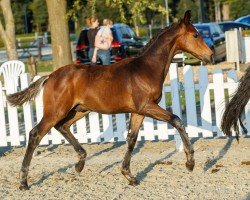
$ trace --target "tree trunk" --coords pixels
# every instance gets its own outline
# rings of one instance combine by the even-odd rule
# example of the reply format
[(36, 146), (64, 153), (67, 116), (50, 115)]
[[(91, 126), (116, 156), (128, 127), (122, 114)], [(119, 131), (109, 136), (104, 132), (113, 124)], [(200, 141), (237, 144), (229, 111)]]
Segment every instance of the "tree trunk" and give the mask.
[(230, 11), (229, 4), (223, 4), (222, 9), (223, 22), (224, 21), (229, 21), (230, 19), (229, 15), (230, 17)]
[(136, 18), (134, 16), (133, 21), (133, 23), (135, 30), (136, 35), (139, 36), (139, 29)]
[(67, 1), (65, 0), (46, 0), (48, 9), (49, 21), (50, 28), (51, 32), (52, 52), (53, 58), (53, 69), (55, 70), (60, 67), (72, 63), (72, 59), (71, 52), (69, 36), (68, 22), (66, 19), (66, 11)]
[(0, 22), (0, 35), (3, 41), (7, 52), (7, 56), (8, 60), (17, 60), (18, 58), (18, 54), (16, 48), (15, 28), (14, 20), (10, 2), (10, 0), (0, 0), (0, 4), (2, 11), (5, 23), (5, 28), (3, 25), (1, 21)]

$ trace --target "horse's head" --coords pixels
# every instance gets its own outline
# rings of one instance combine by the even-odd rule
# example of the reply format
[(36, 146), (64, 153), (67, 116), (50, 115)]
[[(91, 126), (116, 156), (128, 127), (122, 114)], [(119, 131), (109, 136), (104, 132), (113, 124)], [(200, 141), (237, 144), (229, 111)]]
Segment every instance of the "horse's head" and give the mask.
[(213, 58), (213, 53), (211, 49), (207, 46), (202, 37), (192, 24), (190, 18), (191, 20), (191, 11), (189, 10), (187, 11), (186, 11), (183, 19), (181, 20), (180, 25), (181, 29), (180, 30), (180, 35), (178, 39), (178, 43), (177, 47), (179, 51), (180, 50), (190, 53), (194, 56), (203, 61), (207, 62), (211, 62)]

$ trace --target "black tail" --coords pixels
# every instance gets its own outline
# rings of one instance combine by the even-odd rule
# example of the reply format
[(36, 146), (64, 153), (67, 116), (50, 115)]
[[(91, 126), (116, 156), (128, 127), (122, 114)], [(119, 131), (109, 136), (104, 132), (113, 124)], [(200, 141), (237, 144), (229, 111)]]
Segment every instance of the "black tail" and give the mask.
[(244, 126), (241, 120), (241, 114), (243, 113), (244, 109), (250, 98), (250, 68), (248, 68), (244, 76), (240, 79), (238, 88), (236, 92), (233, 96), (229, 103), (226, 106), (225, 112), (224, 113), (222, 119), (221, 127), (223, 132), (228, 136), (232, 135), (231, 129), (233, 128), (236, 133), (236, 138), (239, 142), (239, 136), (238, 119), (240, 122), (240, 124), (243, 129), (244, 132), (247, 132), (247, 130)]
[(41, 89), (46, 80), (50, 77), (48, 76), (43, 76), (33, 83), (27, 88), (22, 91), (12, 94), (11, 94), (7, 96), (7, 101), (11, 104), (9, 105), (16, 106), (22, 106), (24, 103), (29, 101), (35, 98)]

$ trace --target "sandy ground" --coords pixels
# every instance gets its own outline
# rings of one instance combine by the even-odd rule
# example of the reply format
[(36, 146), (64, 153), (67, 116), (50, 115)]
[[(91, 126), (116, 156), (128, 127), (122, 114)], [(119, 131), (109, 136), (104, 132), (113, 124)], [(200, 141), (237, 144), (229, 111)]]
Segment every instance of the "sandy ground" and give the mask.
[(126, 180), (120, 172), (120, 167), (126, 148), (126, 143), (87, 144), (83, 145), (86, 149), (88, 153), (88, 158), (84, 169), (79, 176), (74, 169), (74, 164), (76, 160), (76, 154), (70, 145), (64, 145), (44, 147), (39, 147), (35, 153), (30, 167), (29, 180), (30, 190), (22, 192), (18, 188), (19, 184), (18, 179), (19, 170), (23, 157), (25, 151), (24, 147), (15, 148), (5, 152), (2, 150), (0, 160), (0, 199), (92, 199), (122, 199), (131, 200), (150, 199), (154, 200), (161, 199), (196, 199), (200, 200), (207, 199), (222, 199), (243, 200), (250, 199), (250, 138), (241, 138), (239, 146), (235, 140), (216, 138), (218, 139), (203, 139), (193, 140), (195, 152), (196, 166), (193, 172), (188, 172), (185, 168), (185, 156), (183, 152), (174, 152), (174, 141), (144, 142), (137, 143), (131, 163), (131, 169), (141, 184), (135, 187), (128, 185)]

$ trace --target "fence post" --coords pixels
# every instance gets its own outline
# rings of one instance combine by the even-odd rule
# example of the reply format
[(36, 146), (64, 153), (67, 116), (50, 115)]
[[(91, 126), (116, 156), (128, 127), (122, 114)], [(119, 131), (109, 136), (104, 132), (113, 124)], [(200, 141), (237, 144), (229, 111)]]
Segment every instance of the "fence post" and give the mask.
[(52, 144), (61, 144), (62, 142), (62, 138), (63, 140), (61, 133), (59, 133), (53, 126), (51, 129), (51, 136)]
[(126, 123), (126, 119), (125, 114), (116, 114), (116, 118), (117, 132), (118, 141), (125, 141), (126, 139), (127, 134)]
[(217, 136), (222, 136), (221, 127), (221, 120), (223, 113), (225, 109), (225, 99), (224, 88), (223, 73), (221, 69), (215, 69), (213, 72), (213, 80), (214, 92), (215, 108), (216, 120), (217, 132)]
[(75, 46), (74, 48), (74, 44), (71, 40), (70, 44), (71, 48), (72, 59), (74, 63), (76, 59)]
[[(172, 109), (174, 114), (181, 118), (182, 118), (181, 108), (179, 92), (179, 82), (178, 71), (178, 67), (177, 63), (171, 63), (169, 72), (170, 74), (171, 91), (172, 103)], [(183, 151), (183, 143), (177, 130), (175, 128), (175, 132), (174, 137), (176, 145), (176, 149), (180, 151)]]
[[(25, 127), (26, 139), (26, 146), (28, 145), (29, 135), (30, 130), (32, 129), (34, 125), (33, 116), (33, 110), (31, 105), (28, 101), (27, 103), (23, 105), (24, 123)], [(21, 89), (22, 90), (27, 89), (30, 84), (30, 75), (26, 73), (24, 73), (20, 75)]]
[[(8, 113), (9, 125), (10, 135), (11, 145), (14, 146), (19, 146), (20, 144), (19, 123), (18, 125), (18, 115), (17, 108), (13, 107), (8, 103), (7, 105)], [(15, 77), (14, 78), (10, 78), (10, 79), (6, 81), (6, 95), (11, 94), (16, 92), (16, 87), (14, 79)]]
[[(43, 95), (43, 89), (42, 89), (35, 99), (36, 114), (37, 122), (38, 124), (42, 118), (43, 114), (43, 99), (42, 101), (43, 97), (42, 99)], [(49, 143), (48, 138), (48, 134), (46, 134), (43, 138), (40, 143), (40, 145), (48, 145)], [(39, 79), (41, 77), (39, 76), (35, 76), (33, 80), (35, 81)]]
[(149, 24), (149, 38), (151, 39), (153, 37), (152, 34), (152, 26), (153, 25)]
[[(235, 70), (230, 70), (228, 73), (227, 78), (228, 86), (228, 90), (229, 100), (231, 100), (232, 96), (233, 95), (237, 88), (238, 83), (237, 85), (238, 79), (237, 74)], [(232, 135), (235, 136), (235, 131), (232, 131)]]
[(101, 136), (99, 122), (99, 117), (98, 113), (94, 112), (91, 112), (89, 115), (90, 132), (90, 134), (91, 143), (96, 143), (101, 141), (100, 134)]
[(77, 130), (76, 138), (77, 138), (80, 143), (87, 143), (87, 138), (86, 123), (86, 115), (85, 117), (81, 119), (76, 122)]
[(239, 48), (240, 44), (239, 37), (239, 33), (238, 29), (235, 28), (234, 30), (234, 34), (236, 46), (237, 47), (236, 54), (236, 61), (237, 71), (241, 70), (240, 69), (240, 63), (239, 65), (240, 59), (240, 53), (241, 49)]
[(113, 128), (112, 119), (112, 115), (103, 114), (102, 116), (103, 124), (103, 129), (102, 138), (104, 138), (104, 141), (107, 142), (112, 142), (114, 141)]
[(145, 139), (146, 140), (154, 140), (154, 128), (153, 119), (148, 117), (145, 117), (143, 124), (144, 129), (142, 132), (141, 130), (139, 131), (138, 140), (141, 140), (142, 135)]
[[(168, 126), (166, 122), (158, 121), (157, 120), (158, 134), (157, 132), (158, 138), (158, 139), (165, 140), (169, 139), (168, 138)], [(160, 100), (159, 106), (160, 106), (164, 109), (166, 110), (166, 105), (165, 90), (165, 86), (163, 86), (162, 97), (161, 102)]]
[(205, 137), (213, 137), (212, 124), (211, 108), (210, 95), (209, 88), (208, 84), (209, 84), (208, 76), (208, 72), (207, 67), (204, 66), (200, 66), (198, 74), (199, 74), (199, 83), (200, 89), (199, 87), (200, 97), (201, 115), (202, 128), (203, 130), (202, 136)]
[(250, 136), (250, 102), (249, 100), (245, 108), (246, 123), (246, 127), (248, 131), (247, 135)]
[(197, 118), (196, 106), (195, 95), (194, 79), (193, 74), (193, 69), (190, 65), (186, 65), (183, 70), (184, 76), (184, 82), (185, 96), (186, 106), (187, 124), (187, 130), (189, 137), (198, 137), (198, 132), (196, 127), (198, 127)]
[(40, 61), (42, 57), (42, 42), (39, 38), (37, 41), (38, 55), (38, 61)]
[(0, 136), (0, 146), (7, 146), (7, 135), (6, 126), (5, 113), (4, 108), (3, 97), (3, 93), (2, 84), (0, 80), (0, 131), (1, 129)]

